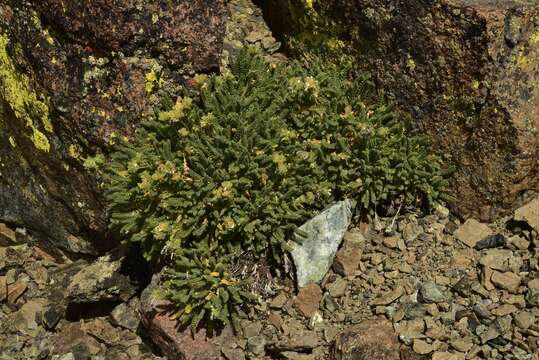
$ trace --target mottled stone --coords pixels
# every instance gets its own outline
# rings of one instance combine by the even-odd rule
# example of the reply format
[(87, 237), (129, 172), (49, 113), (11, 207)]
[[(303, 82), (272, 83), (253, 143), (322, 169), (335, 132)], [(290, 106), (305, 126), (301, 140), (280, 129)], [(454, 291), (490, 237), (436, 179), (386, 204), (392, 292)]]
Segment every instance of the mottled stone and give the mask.
[(290, 245), (292, 248), (291, 254), (296, 266), (298, 288), (300, 288), (311, 282), (320, 282), (331, 266), (338, 248), (349, 225), (351, 220), (353, 204), (349, 199), (335, 204), (301, 226), (299, 230), (307, 235), (304, 237), (300, 237), (301, 245), (291, 241)]
[(359, 324), (349, 328), (337, 336), (330, 353), (330, 360), (337, 360), (368, 359), (393, 360), (400, 360), (399, 351), (400, 345), (395, 332), (391, 323), (383, 318), (378, 319), (366, 320)]
[(93, 263), (84, 267), (74, 275), (70, 283), (67, 288), (66, 294), (70, 301), (78, 303), (118, 300), (127, 301), (134, 294), (136, 289), (130, 282), (129, 277), (120, 273), (122, 259), (118, 260), (112, 260), (109, 255), (100, 258)]
[(421, 284), (420, 290), (419, 294), (422, 301), (426, 303), (436, 303), (447, 302), (451, 297), (450, 292), (445, 288), (436, 284), (433, 282), (428, 281)]

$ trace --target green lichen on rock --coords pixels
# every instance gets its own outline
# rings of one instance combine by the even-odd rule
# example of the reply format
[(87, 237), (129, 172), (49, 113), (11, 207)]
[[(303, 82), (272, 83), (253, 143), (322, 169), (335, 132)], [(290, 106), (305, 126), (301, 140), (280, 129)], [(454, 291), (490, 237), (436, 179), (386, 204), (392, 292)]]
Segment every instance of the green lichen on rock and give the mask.
[[(38, 127), (42, 128), (49, 133), (53, 133), (53, 128), (49, 116), (49, 108), (47, 103), (47, 99), (40, 98), (35, 92), (31, 90), (30, 83), (28, 76), (17, 71), (16, 67), (7, 50), (10, 41), (8, 37), (4, 35), (0, 35), (0, 95), (7, 103), (14, 113), (16, 118), (26, 124), (32, 131), (31, 139), (37, 149), (47, 152), (50, 152), (50, 144), (48, 138)], [(39, 120), (40, 124), (37, 124), (35, 120)]]

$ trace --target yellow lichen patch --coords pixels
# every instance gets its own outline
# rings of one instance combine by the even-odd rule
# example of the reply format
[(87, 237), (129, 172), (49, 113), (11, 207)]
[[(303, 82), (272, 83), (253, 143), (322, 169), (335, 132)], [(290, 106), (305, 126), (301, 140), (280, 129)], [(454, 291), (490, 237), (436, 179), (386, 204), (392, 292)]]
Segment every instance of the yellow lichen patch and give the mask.
[(48, 152), (50, 151), (50, 144), (46, 136), (36, 128), (33, 128), (33, 131), (32, 140), (36, 148), (43, 151)]
[(539, 27), (530, 38), (530, 41), (534, 43), (539, 43)]
[(81, 156), (81, 152), (80, 148), (76, 145), (75, 144), (71, 144), (68, 149), (69, 153), (70, 156), (75, 159), (79, 159)]
[(11, 135), (9, 138), (9, 141), (12, 147), (14, 148), (16, 147), (16, 143), (13, 137)]
[(528, 59), (524, 54), (520, 54), (517, 58), (517, 65), (520, 66), (524, 66), (528, 64)]
[(305, 5), (308, 9), (312, 9), (313, 7), (314, 0), (304, 0)]
[(18, 120), (25, 122), (28, 127), (32, 130), (31, 138), (36, 148), (48, 152), (50, 149), (50, 144), (47, 138), (36, 126), (33, 119), (38, 119), (41, 123), (46, 132), (52, 132), (53, 128), (49, 116), (49, 109), (47, 103), (47, 99), (39, 98), (37, 94), (30, 89), (30, 81), (27, 75), (18, 73), (14, 64), (7, 52), (7, 46), (10, 40), (4, 35), (0, 35), (0, 96), (6, 100)]
[(48, 29), (46, 29), (42, 31), (44, 36), (45, 36), (46, 41), (51, 45), (55, 44), (54, 43), (54, 40), (52, 36), (50, 34)]

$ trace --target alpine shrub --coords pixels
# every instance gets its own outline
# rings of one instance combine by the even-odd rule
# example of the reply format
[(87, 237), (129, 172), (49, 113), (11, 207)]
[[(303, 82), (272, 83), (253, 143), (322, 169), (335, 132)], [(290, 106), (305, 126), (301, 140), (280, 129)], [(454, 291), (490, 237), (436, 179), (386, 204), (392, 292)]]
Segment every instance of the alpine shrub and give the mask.
[(204, 251), (193, 249), (189, 249), (173, 261), (172, 267), (165, 270), (164, 277), (164, 297), (176, 304), (180, 304), (179, 310), (174, 316), (181, 324), (190, 325), (194, 334), (203, 320), (216, 321), (226, 325), (231, 318), (236, 329), (238, 322), (236, 307), (244, 303), (256, 300), (252, 294), (244, 290), (243, 284), (232, 276), (228, 271), (230, 255), (221, 257), (218, 261), (215, 257), (210, 256)]
[[(376, 100), (366, 79), (349, 80), (347, 69), (316, 59), (303, 66), (298, 62), (276, 64), (267, 62), (254, 49), (244, 48), (228, 73), (203, 79), (199, 96), (185, 96), (145, 125), (133, 142), (117, 147), (105, 172), (112, 226), (130, 241), (140, 243), (147, 260), (157, 261), (165, 253), (177, 255), (194, 248), (202, 249), (207, 258), (246, 251), (259, 255), (269, 252), (276, 259), (287, 250), (286, 244), (297, 227), (334, 201), (347, 197), (355, 200), (359, 211), (373, 211), (379, 206), (395, 203), (416, 205), (427, 204), (438, 198), (446, 183), (442, 176), (440, 159), (432, 154), (424, 137), (409, 134), (406, 117)], [(180, 306), (186, 306), (185, 295), (170, 296)], [(180, 291), (169, 281), (171, 291)]]

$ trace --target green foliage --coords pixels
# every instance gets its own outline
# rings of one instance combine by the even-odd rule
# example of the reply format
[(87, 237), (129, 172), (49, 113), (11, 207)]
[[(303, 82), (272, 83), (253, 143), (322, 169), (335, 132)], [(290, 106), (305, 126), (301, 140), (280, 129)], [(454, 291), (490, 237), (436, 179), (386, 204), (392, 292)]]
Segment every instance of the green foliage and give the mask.
[(174, 316), (181, 324), (190, 326), (194, 334), (201, 322), (210, 321), (217, 321), (223, 324), (227, 324), (231, 318), (236, 328), (238, 320), (236, 307), (244, 303), (256, 300), (251, 293), (244, 291), (242, 283), (232, 277), (227, 271), (230, 256), (221, 257), (219, 261), (202, 250), (190, 249), (183, 252), (173, 263), (173, 267), (167, 269), (164, 274), (165, 280), (163, 284), (165, 289), (164, 297), (178, 305), (179, 310)]
[[(372, 212), (378, 207), (398, 202), (415, 205), (428, 204), (436, 199), (445, 185), (441, 172), (440, 160), (429, 152), (429, 145), (423, 137), (410, 134), (406, 127), (407, 119), (376, 100), (367, 79), (349, 80), (348, 69), (313, 58), (304, 67), (298, 62), (271, 65), (252, 49), (244, 49), (228, 73), (200, 80), (200, 98), (183, 97), (140, 130), (135, 142), (117, 147), (105, 174), (112, 225), (130, 241), (140, 243), (147, 259), (157, 261), (166, 252), (173, 254), (197, 247), (206, 254), (207, 259), (246, 250), (258, 255), (269, 252), (277, 259), (287, 248), (286, 243), (297, 227), (334, 201), (347, 197), (357, 200), (358, 210)], [(180, 306), (186, 303), (183, 298), (171, 297)], [(208, 308), (200, 303), (198, 308)]]

